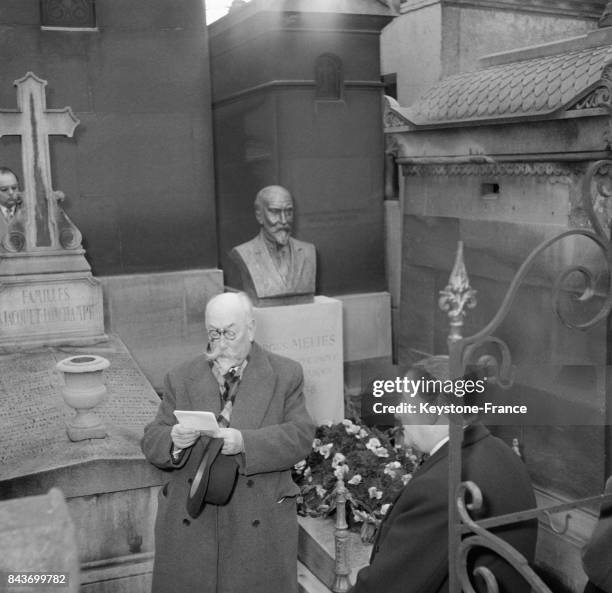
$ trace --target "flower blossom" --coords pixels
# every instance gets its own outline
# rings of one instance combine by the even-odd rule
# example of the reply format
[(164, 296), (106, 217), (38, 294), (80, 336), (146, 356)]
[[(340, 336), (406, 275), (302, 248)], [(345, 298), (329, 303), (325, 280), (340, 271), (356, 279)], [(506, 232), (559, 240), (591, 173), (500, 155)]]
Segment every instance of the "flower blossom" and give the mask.
[(324, 487), (320, 485), (316, 485), (315, 488), (317, 496), (318, 496), (321, 498), (323, 498), (326, 494), (327, 492)]
[(305, 470), (306, 466), (306, 461), (305, 459), (300, 461), (294, 465), (294, 469), (299, 472), (303, 472)]
[(372, 436), (366, 444), (366, 448), (370, 450), (378, 457), (389, 457), (389, 453), (386, 448), (383, 447), (378, 439)]
[(345, 462), (346, 458), (342, 453), (338, 452), (336, 453), (335, 453), (333, 458), (332, 461), (332, 468), (336, 468), (337, 467)]
[(391, 505), (390, 503), (385, 503), (387, 504), (382, 505), (380, 511), (381, 515), (386, 515)]
[(333, 443), (329, 443), (329, 444), (320, 446), (318, 450), (318, 452), (326, 459), (330, 457), (331, 451), (333, 447)]
[(388, 475), (392, 478), (396, 477), (398, 473), (397, 470), (401, 468), (401, 463), (397, 461), (394, 461), (387, 463), (384, 468), (384, 474)]
[(410, 474), (405, 474), (401, 476), (401, 478), (403, 485), (405, 485), (412, 479), (412, 475)]
[(341, 422), (344, 426), (347, 433), (348, 434), (358, 435), (361, 429), (362, 430), (358, 425), (354, 424), (351, 420), (346, 419)]
[(361, 483), (363, 478), (362, 477), (360, 474), (355, 474), (347, 483), (351, 485), (357, 485)]
[(363, 428), (360, 428), (359, 432), (354, 436), (358, 439), (362, 439), (368, 436), (369, 433)]
[(353, 518), (355, 522), (362, 522), (367, 519), (368, 515), (367, 513), (358, 509), (353, 509)]
[(373, 487), (368, 488), (368, 494), (370, 498), (374, 498), (378, 500), (382, 498), (383, 493), (380, 489), (379, 491), (375, 486), (371, 486)]
[(381, 446), (375, 449), (374, 452), (377, 457), (389, 457), (389, 453), (387, 449)]
[(334, 477), (335, 475), (336, 479), (343, 480), (346, 475), (347, 473), (348, 475), (349, 468), (348, 466), (344, 464), (339, 464), (336, 468), (334, 472)]

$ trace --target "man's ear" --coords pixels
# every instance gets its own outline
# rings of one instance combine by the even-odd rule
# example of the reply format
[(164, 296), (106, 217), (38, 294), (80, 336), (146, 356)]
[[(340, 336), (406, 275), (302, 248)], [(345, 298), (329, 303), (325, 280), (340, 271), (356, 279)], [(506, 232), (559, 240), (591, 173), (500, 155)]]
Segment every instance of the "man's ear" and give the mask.
[(264, 223), (263, 215), (261, 207), (257, 206), (256, 208), (255, 206), (255, 217), (259, 225), (262, 226)]

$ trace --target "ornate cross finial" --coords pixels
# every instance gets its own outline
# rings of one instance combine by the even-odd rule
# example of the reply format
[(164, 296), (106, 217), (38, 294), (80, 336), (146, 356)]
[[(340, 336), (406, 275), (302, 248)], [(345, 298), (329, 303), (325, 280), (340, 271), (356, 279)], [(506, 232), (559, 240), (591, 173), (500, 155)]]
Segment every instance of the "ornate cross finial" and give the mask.
[(456, 341), (462, 338), (461, 331), (466, 308), (473, 308), (477, 305), (476, 297), (476, 290), (471, 288), (464, 261), (463, 254), (463, 242), (459, 241), (455, 260), (453, 268), (449, 278), (449, 282), (444, 290), (440, 291), (439, 305), (440, 309), (447, 312), (450, 322), (449, 340)]
[(16, 80), (18, 109), (12, 110), (0, 109), (0, 136), (11, 135), (21, 136), (22, 158), (23, 163), (24, 203), (23, 207), (25, 220), (23, 233), (13, 233), (11, 241), (2, 240), (2, 245), (7, 251), (52, 252), (81, 249), (81, 234), (59, 205), (64, 197), (63, 193), (53, 191), (52, 186), (49, 145), (49, 137), (53, 135), (72, 136), (79, 122), (69, 107), (61, 109), (47, 109), (45, 89), (47, 83), (29, 71), (23, 78)]

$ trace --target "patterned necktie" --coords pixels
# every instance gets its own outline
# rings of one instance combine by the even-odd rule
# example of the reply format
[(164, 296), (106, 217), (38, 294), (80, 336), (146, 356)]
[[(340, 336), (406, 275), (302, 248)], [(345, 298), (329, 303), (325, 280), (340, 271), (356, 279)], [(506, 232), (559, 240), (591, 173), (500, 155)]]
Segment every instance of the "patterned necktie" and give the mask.
[(217, 417), (217, 421), (220, 427), (230, 427), (230, 422), (231, 414), (238, 387), (240, 380), (240, 368), (233, 367), (223, 376), (224, 380), (223, 390), (221, 394), (221, 400), (222, 407), (221, 411)]

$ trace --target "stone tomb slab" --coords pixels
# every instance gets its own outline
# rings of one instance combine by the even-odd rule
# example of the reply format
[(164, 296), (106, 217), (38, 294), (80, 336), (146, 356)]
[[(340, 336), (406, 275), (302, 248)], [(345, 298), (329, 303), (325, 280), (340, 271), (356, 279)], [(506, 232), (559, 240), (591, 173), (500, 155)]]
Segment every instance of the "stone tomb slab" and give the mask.
[(89, 272), (77, 273), (28, 275), (0, 278), (0, 348), (6, 349), (16, 347), (28, 346), (93, 342), (105, 339), (103, 315), (102, 290), (98, 281)]
[[(139, 445), (144, 425), (154, 418), (160, 399), (134, 361), (123, 343), (118, 338), (111, 338), (107, 342), (91, 347), (49, 347), (0, 355), (0, 465), (2, 469), (0, 481), (0, 499), (4, 490), (11, 490), (11, 480), (75, 466), (99, 460), (116, 461), (144, 459)], [(63, 375), (55, 369), (56, 362), (76, 354), (96, 354), (107, 358), (112, 365), (103, 374), (108, 391), (106, 399), (94, 410), (107, 427), (107, 438), (72, 442), (67, 439), (65, 422), (75, 414), (64, 402), (61, 393)]]
[[(74, 526), (69, 514), (67, 505), (59, 489), (52, 489), (49, 494), (16, 499), (0, 502), (0, 574), (2, 578), (0, 585), (0, 591), (8, 593), (33, 593), (45, 591), (62, 591), (62, 593), (76, 593), (79, 589), (79, 576), (78, 551)], [(13, 573), (12, 577), (29, 573), (37, 573), (44, 576), (44, 582), (38, 575), (38, 582), (23, 583), (23, 581), (10, 583), (8, 573)], [(54, 579), (50, 575), (57, 575)]]
[(342, 302), (336, 299), (322, 296), (317, 296), (312, 304), (255, 308), (256, 330), (255, 339), (268, 350), (295, 360), (302, 364), (304, 371), (304, 391), (307, 409), (317, 424), (323, 424), (330, 421), (339, 422), (344, 418), (343, 377)]

